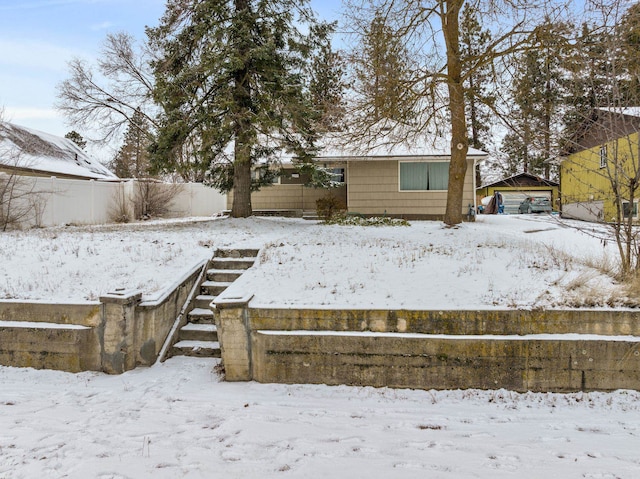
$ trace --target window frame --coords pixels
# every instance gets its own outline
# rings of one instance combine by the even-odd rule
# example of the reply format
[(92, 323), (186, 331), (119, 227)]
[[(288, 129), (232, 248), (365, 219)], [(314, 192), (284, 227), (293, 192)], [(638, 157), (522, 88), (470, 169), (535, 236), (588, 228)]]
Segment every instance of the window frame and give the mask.
[(600, 169), (603, 169), (607, 167), (608, 159), (608, 149), (606, 144), (601, 146), (600, 147), (599, 155), (600, 163)]
[[(428, 164), (426, 165), (437, 163), (446, 164), (447, 177), (446, 180), (448, 186), (450, 159), (435, 159), (431, 160), (398, 160), (398, 192), (402, 193), (429, 192), (447, 192), (449, 188), (441, 189), (402, 189), (402, 179), (401, 175), (402, 169), (401, 165), (404, 164), (415, 164), (413, 163)], [(427, 172), (427, 178), (429, 173)]]
[(639, 200), (634, 200), (633, 203), (633, 208), (631, 211), (632, 215), (630, 216), (627, 211), (627, 210), (624, 205), (629, 205), (630, 202), (626, 200), (622, 200), (621, 203), (622, 210), (623, 214), (623, 219), (627, 219), (630, 217), (633, 219), (638, 219), (638, 208)]

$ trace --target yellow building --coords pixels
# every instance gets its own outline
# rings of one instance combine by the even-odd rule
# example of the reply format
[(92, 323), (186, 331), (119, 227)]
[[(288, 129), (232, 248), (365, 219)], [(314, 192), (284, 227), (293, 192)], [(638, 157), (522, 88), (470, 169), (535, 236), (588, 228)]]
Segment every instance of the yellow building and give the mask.
[(640, 107), (620, 109), (597, 109), (571, 140), (570, 145), (560, 162), (560, 180), (562, 211), (562, 217), (598, 222), (619, 222), (632, 215), (634, 219), (638, 218), (638, 197), (640, 193), (640, 166), (639, 155)]

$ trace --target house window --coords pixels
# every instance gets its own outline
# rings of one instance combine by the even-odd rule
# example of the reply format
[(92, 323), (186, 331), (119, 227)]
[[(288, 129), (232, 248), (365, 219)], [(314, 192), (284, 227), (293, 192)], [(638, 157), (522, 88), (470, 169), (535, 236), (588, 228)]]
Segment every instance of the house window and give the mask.
[(632, 210), (630, 207), (630, 203), (627, 201), (623, 201), (622, 203), (623, 215), (624, 218), (629, 218), (630, 216), (634, 218), (638, 218), (638, 202), (634, 201)]
[(282, 169), (280, 177), (280, 184), (285, 185), (302, 185), (306, 184), (309, 180), (308, 176), (299, 172), (298, 170), (292, 169)]
[(399, 166), (400, 186), (400, 191), (448, 190), (449, 162), (400, 162)]
[(604, 145), (600, 147), (600, 168), (605, 168), (607, 165), (607, 147), (608, 146)]
[[(251, 177), (252, 181), (258, 181), (264, 179), (267, 175), (267, 170), (263, 167), (258, 167), (251, 170)], [(275, 175), (270, 178), (272, 184), (279, 184), (279, 175)], [(269, 173), (274, 174), (270, 170)]]
[(338, 183), (344, 183), (345, 181), (345, 168), (331, 168), (329, 171), (331, 181)]

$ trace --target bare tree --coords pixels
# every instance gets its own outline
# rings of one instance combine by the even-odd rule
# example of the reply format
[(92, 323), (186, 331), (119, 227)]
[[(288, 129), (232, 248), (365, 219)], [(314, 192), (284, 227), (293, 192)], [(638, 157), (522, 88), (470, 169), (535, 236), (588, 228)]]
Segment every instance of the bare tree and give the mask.
[(168, 212), (171, 201), (182, 191), (183, 185), (175, 183), (164, 183), (154, 179), (138, 179), (135, 183), (134, 206), (134, 212), (136, 219), (148, 219), (154, 217), (161, 217)]
[[(451, 139), (451, 154), (445, 223), (451, 226), (460, 223), (466, 210), (463, 206), (463, 194), (469, 144), (466, 111), (465, 84), (470, 76), (492, 64), (498, 59), (535, 45), (534, 26), (535, 15), (544, 5), (547, 16), (554, 15), (552, 1), (510, 0), (488, 1), (476, 0), (436, 0), (429, 2), (414, 0), (399, 2), (392, 0), (351, 0), (348, 9), (349, 24), (353, 26), (356, 39), (355, 50), (360, 52), (367, 43), (367, 27), (376, 16), (382, 18), (387, 28), (391, 29), (397, 42), (407, 46), (411, 59), (408, 70), (408, 80), (404, 85), (403, 101), (413, 106), (414, 117), (402, 122), (403, 130), (414, 134), (437, 130), (442, 118), (446, 118), (447, 128), (443, 129)], [(461, 49), (461, 14), (465, 4), (470, 4), (484, 23), (491, 26), (492, 37), (483, 50), (475, 55), (464, 56)], [(359, 131), (371, 132), (372, 121), (376, 121), (360, 114), (358, 121), (362, 126)]]
[[(8, 138), (10, 129), (4, 121), (3, 116), (4, 109), (0, 106), (0, 230), (5, 231), (10, 228), (21, 227), (24, 222), (32, 220), (35, 226), (42, 226), (42, 217), (46, 203), (47, 191), (35, 189), (36, 183), (32, 177), (23, 176), (24, 172), (30, 166), (22, 151), (15, 145), (15, 141), (4, 141)], [(29, 148), (29, 144), (23, 144), (23, 148)]]
[(135, 112), (139, 109), (148, 124), (156, 127), (155, 119), (157, 107), (152, 98), (154, 80), (150, 65), (153, 55), (146, 44), (136, 45), (132, 35), (122, 32), (107, 35), (100, 57), (95, 66), (77, 57), (69, 62), (70, 77), (57, 86), (59, 102), (55, 105), (68, 119), (70, 123), (85, 130), (99, 129), (101, 136), (92, 140), (107, 143), (135, 120)]

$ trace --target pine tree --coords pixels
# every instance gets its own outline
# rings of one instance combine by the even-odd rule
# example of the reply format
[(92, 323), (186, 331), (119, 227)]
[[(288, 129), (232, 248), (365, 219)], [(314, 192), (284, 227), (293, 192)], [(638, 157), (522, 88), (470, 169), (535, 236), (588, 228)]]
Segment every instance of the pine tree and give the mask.
[(388, 24), (384, 16), (378, 11), (373, 18), (368, 29), (364, 32), (363, 45), (360, 58), (355, 58), (355, 75), (357, 82), (356, 87), (364, 104), (357, 108), (376, 122), (387, 120), (394, 122), (409, 122), (413, 116), (410, 105), (406, 98), (408, 79), (407, 69), (409, 64), (409, 55), (405, 45)]
[(116, 175), (121, 178), (145, 178), (151, 176), (149, 170), (150, 165), (148, 148), (151, 142), (149, 134), (149, 127), (145, 117), (138, 108), (134, 113), (133, 117), (125, 133), (123, 144), (115, 156), (110, 166)]
[(492, 79), (492, 72), (489, 65), (476, 66), (477, 60), (487, 48), (492, 39), (490, 31), (482, 28), (478, 20), (478, 11), (468, 3), (462, 11), (460, 42), (460, 47), (463, 66), (463, 75), (465, 79), (465, 96), (467, 104), (467, 115), (470, 133), (470, 146), (477, 149), (482, 149), (486, 147), (489, 132), (490, 116), (490, 107), (495, 103), (495, 98), (491, 91)]
[(158, 27), (147, 31), (151, 46), (161, 55), (153, 65), (156, 81), (154, 97), (163, 104), (166, 116), (159, 128), (157, 138), (151, 148), (154, 167), (162, 171), (174, 171), (176, 154), (188, 142), (197, 146), (195, 166), (206, 170), (209, 183), (222, 191), (233, 191), (232, 217), (245, 217), (252, 214), (251, 191), (271, 182), (271, 175), (262, 175), (252, 181), (251, 168), (261, 164), (263, 172), (271, 172), (269, 165), (277, 162), (277, 152), (283, 150), (290, 152), (301, 167), (311, 168), (316, 136), (317, 113), (308, 95), (308, 81), (305, 75), (314, 46), (309, 36), (299, 31), (306, 26), (317, 33), (316, 22), (306, 0), (171, 0)]
[(537, 48), (530, 48), (517, 57), (514, 68), (516, 72), (511, 87), (512, 108), (510, 114), (512, 131), (503, 140), (501, 150), (509, 159), (508, 163), (509, 173), (515, 173), (513, 165), (520, 165), (520, 171), (528, 172), (546, 177), (550, 176), (550, 165), (547, 160), (557, 155), (565, 91), (563, 76), (564, 72), (562, 62), (567, 49), (566, 38), (567, 26), (546, 21), (537, 28)]
[(335, 29), (335, 24), (322, 24), (312, 29), (312, 37), (318, 39), (318, 54), (313, 57), (310, 67), (310, 77), (309, 90), (313, 104), (320, 114), (320, 129), (326, 131), (333, 131), (342, 129), (342, 121), (345, 114), (345, 107), (344, 92), (345, 88), (344, 75), (344, 62), (342, 56), (332, 49), (330, 34)]
[[(467, 4), (463, 9), (460, 28), (460, 47), (464, 81), (466, 105), (466, 113), (468, 120), (468, 127), (470, 131), (469, 140), (469, 146), (481, 150), (486, 149), (488, 140), (491, 111), (495, 98), (489, 88), (493, 84), (492, 71), (489, 65), (477, 66), (478, 59), (487, 49), (492, 38), (489, 30), (483, 30), (478, 20), (478, 13), (474, 6)], [(476, 185), (482, 184), (479, 163), (476, 167)]]
[(84, 139), (81, 134), (74, 130), (73, 130), (65, 134), (65, 138), (69, 139), (75, 143), (80, 149), (84, 150), (84, 147), (85, 149), (87, 143)]
[(570, 139), (573, 134), (591, 115), (593, 109), (599, 107), (612, 106), (620, 103), (620, 98), (616, 92), (617, 88), (612, 88), (612, 79), (614, 75), (612, 68), (619, 61), (612, 61), (616, 56), (615, 51), (618, 50), (610, 30), (604, 29), (596, 25), (583, 24), (575, 46), (565, 60), (564, 65), (568, 73), (568, 88), (565, 102), (566, 108), (564, 119), (565, 140)]

